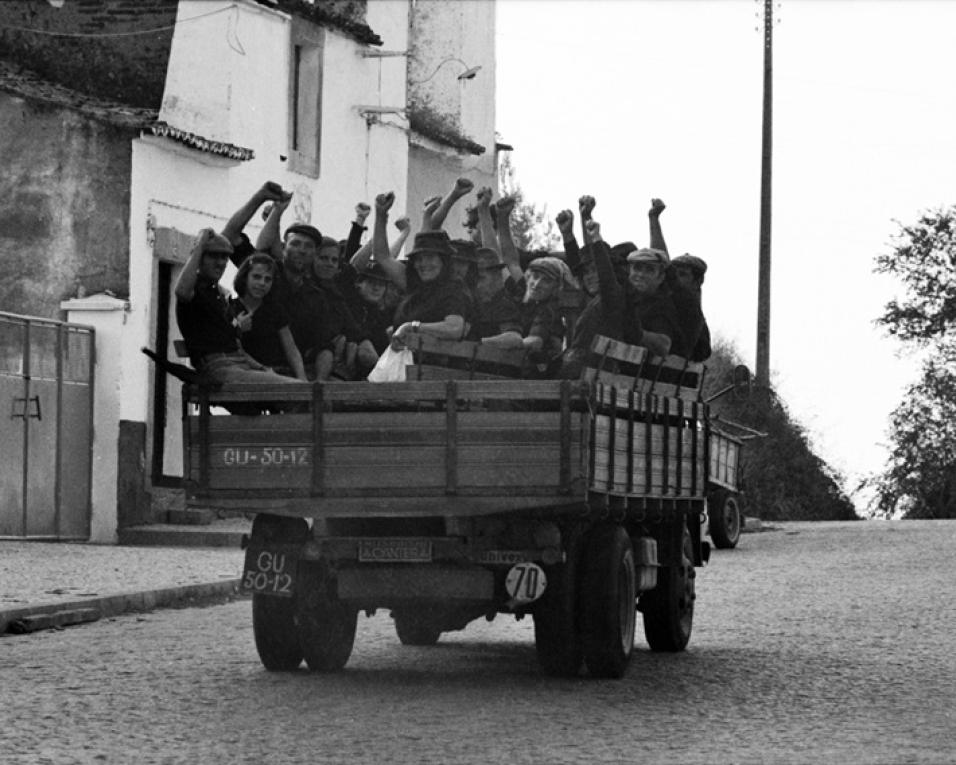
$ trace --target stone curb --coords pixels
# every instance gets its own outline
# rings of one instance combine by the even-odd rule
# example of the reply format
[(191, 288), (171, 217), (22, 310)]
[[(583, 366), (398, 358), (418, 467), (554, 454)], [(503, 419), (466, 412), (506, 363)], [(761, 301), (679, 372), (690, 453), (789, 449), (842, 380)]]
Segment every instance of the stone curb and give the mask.
[(217, 582), (196, 584), (142, 591), (121, 593), (100, 597), (44, 604), (0, 611), (0, 636), (6, 634), (11, 623), (19, 619), (68, 611), (83, 611), (96, 608), (101, 619), (133, 612), (142, 612), (180, 606), (197, 606), (238, 597), (239, 579), (230, 579)]

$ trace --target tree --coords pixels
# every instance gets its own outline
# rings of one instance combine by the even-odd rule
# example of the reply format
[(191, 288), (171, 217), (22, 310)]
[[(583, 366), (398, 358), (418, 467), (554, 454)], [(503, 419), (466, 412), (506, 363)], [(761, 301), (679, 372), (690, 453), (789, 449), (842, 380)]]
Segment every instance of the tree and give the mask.
[(921, 350), (924, 355), (920, 379), (906, 390), (903, 400), (890, 416), (891, 453), (883, 472), (872, 481), (876, 493), (872, 510), (876, 515), (912, 518), (956, 518), (956, 205), (923, 214), (915, 225), (901, 226), (892, 243), (892, 252), (877, 257), (875, 271), (897, 277), (906, 289), (903, 299), (890, 301), (877, 321), (890, 335), (898, 338), (907, 350)]
[(512, 233), (516, 246), (522, 250), (551, 250), (559, 247), (561, 240), (554, 220), (549, 217), (546, 205), (539, 209), (535, 204), (526, 201), (522, 190), (517, 180), (517, 174), (509, 153), (505, 153), (499, 163), (498, 176), (499, 196), (513, 196), (517, 199), (512, 218)]
[(858, 516), (843, 488), (844, 479), (835, 469), (814, 453), (808, 433), (790, 414), (783, 402), (771, 388), (754, 388), (748, 392), (731, 389), (735, 368), (742, 363), (739, 352), (729, 343), (715, 337), (713, 353), (708, 361), (703, 393), (706, 400), (723, 390), (727, 392), (711, 403), (714, 414), (766, 434), (766, 436), (747, 440), (741, 452), (742, 504), (745, 512), (767, 520), (857, 520)]

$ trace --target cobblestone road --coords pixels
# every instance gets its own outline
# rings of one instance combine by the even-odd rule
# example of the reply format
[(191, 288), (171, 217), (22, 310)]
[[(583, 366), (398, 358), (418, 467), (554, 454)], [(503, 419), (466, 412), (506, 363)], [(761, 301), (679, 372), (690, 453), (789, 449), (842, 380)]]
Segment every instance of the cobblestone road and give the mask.
[(535, 664), (531, 620), (476, 623), (433, 648), (401, 647), (385, 614), (361, 620), (356, 649), (346, 671), (338, 675), (270, 674), (261, 669), (252, 644), (249, 602), (125, 617), (62, 631), (0, 638), (0, 762), (225, 763), (462, 763), (773, 763), (953, 763), (956, 757), (956, 574), (953, 566), (956, 522), (785, 524), (778, 531), (745, 537), (738, 551), (719, 552), (698, 577), (698, 609), (690, 649), (682, 655), (652, 655), (642, 644), (623, 681), (557, 680), (542, 677)]

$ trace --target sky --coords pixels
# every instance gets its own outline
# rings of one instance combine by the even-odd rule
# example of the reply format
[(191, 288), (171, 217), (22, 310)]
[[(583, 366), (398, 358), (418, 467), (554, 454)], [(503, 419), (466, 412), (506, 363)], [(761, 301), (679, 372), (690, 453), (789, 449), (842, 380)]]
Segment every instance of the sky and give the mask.
[[(888, 299), (900, 293), (898, 283), (873, 272), (875, 256), (888, 252), (900, 223), (914, 222), (922, 211), (956, 202), (956, 45), (956, 2), (911, 0), (781, 0), (776, 3), (773, 36), (773, 204), (770, 362), (772, 383), (798, 421), (807, 428), (817, 453), (846, 476), (849, 491), (886, 463), (888, 417), (918, 373), (919, 363), (873, 323)], [(594, 214), (607, 241), (648, 242), (646, 211), (653, 196), (668, 204), (661, 221), (671, 255), (690, 252), (708, 261), (703, 304), (712, 333), (734, 343), (748, 366), (754, 367), (756, 336), (763, 59), (763, 2), (745, 0), (497, 0), (497, 123), (501, 140), (515, 147), (512, 157), (525, 198), (555, 215), (587, 192), (598, 199)], [(859, 511), (866, 505), (866, 492), (853, 495)]]

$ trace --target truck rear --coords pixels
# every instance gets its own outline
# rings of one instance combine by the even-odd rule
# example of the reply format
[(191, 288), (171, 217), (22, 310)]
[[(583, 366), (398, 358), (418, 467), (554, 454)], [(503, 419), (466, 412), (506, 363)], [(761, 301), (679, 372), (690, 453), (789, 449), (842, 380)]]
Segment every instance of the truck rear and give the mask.
[[(241, 586), (252, 595), (254, 635), (260, 658), (269, 670), (290, 670), (304, 661), (315, 672), (341, 669), (351, 654), (358, 614), (388, 609), (402, 643), (426, 646), (477, 618), (507, 614), (533, 617), (538, 659), (547, 674), (575, 677), (584, 665), (592, 676), (621, 677), (633, 651), (637, 609), (642, 613), (645, 635), (652, 650), (679, 651), (686, 646), (692, 630), (695, 568), (707, 559), (710, 547), (702, 538), (712, 460), (708, 408), (700, 399), (701, 367), (679, 359), (647, 359), (645, 351), (600, 337), (583, 380), (500, 380), (469, 365), (430, 367), (420, 354), (413, 380), (401, 383), (341, 383), (184, 389), (184, 432), (187, 498), (190, 504), (255, 515)], [(228, 414), (257, 406), (261, 414)], [(441, 350), (466, 357), (459, 345)]]

